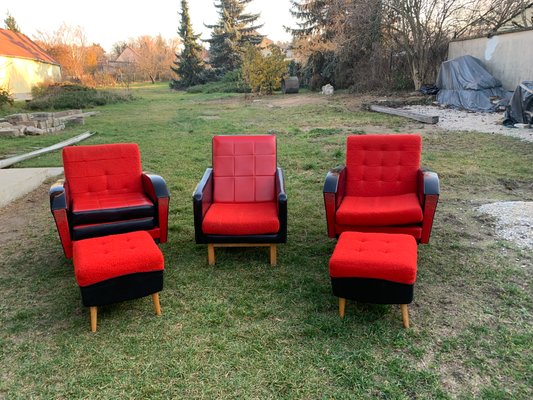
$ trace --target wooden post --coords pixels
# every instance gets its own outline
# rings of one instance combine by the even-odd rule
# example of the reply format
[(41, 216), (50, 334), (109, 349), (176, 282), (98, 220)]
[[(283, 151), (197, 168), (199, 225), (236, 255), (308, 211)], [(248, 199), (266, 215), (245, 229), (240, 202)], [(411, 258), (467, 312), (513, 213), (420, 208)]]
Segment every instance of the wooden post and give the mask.
[(214, 244), (210, 244), (212, 243), (208, 244), (208, 264), (212, 266), (213, 265), (215, 264), (215, 253)]
[(96, 332), (97, 328), (97, 308), (96, 306), (92, 306), (91, 308), (90, 306), (90, 322), (91, 330), (92, 332)]
[(410, 111), (397, 109), (375, 105), (371, 105), (370, 110), (377, 112), (384, 113), (392, 115), (401, 116), (407, 118), (413, 119), (427, 124), (437, 124), (439, 120), (439, 116), (430, 116), (412, 112)]
[(276, 266), (277, 262), (277, 245), (275, 244), (270, 244), (270, 262), (271, 266)]
[(161, 315), (161, 309), (160, 304), (159, 293), (156, 293), (152, 294), (152, 297), (154, 309), (155, 314), (159, 316)]
[(44, 148), (25, 154), (5, 159), (0, 160), (0, 168), (4, 168), (19, 162), (36, 157), (43, 154), (56, 150), (60, 149), (69, 145), (79, 142), (88, 138), (95, 134), (94, 132), (86, 132), (67, 140), (63, 141), (51, 146)]
[(345, 298), (339, 298), (339, 314), (341, 319), (344, 319), (345, 314), (345, 310), (346, 300)]
[(409, 322), (408, 305), (406, 304), (400, 304), (404, 328), (409, 328)]

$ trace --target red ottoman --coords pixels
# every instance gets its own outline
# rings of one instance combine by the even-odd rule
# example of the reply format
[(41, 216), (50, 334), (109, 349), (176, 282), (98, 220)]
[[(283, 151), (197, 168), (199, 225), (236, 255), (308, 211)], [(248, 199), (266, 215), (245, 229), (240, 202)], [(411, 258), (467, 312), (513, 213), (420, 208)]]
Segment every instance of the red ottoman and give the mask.
[(357, 232), (343, 232), (340, 236), (329, 263), (329, 269), (334, 296), (339, 297), (339, 312), (342, 319), (344, 316), (346, 299), (379, 304), (401, 304), (402, 315), (404, 327), (409, 328), (409, 322), (407, 304), (412, 303), (414, 284), (416, 280), (417, 262), (417, 243), (413, 236), (404, 234), (365, 233)]
[(98, 237), (73, 242), (73, 259), (75, 276), (81, 291), (82, 300), (84, 305), (90, 307), (91, 319), (91, 330), (96, 332), (97, 320), (97, 307), (109, 304), (142, 297), (152, 294), (154, 309), (157, 315), (161, 314), (158, 292), (162, 291), (163, 285), (164, 259), (160, 250), (149, 233), (145, 231), (138, 231), (129, 233)]

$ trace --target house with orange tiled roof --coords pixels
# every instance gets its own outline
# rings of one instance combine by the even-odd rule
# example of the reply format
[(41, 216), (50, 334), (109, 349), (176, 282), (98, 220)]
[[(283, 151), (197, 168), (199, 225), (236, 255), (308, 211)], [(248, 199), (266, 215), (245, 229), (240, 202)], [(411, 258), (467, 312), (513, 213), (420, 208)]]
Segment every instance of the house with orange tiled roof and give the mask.
[(39, 46), (23, 34), (0, 28), (0, 87), (7, 88), (16, 100), (24, 100), (31, 99), (31, 88), (36, 85), (41, 83), (48, 82), (52, 83), (61, 81), (61, 68), (58, 62), (50, 56)]

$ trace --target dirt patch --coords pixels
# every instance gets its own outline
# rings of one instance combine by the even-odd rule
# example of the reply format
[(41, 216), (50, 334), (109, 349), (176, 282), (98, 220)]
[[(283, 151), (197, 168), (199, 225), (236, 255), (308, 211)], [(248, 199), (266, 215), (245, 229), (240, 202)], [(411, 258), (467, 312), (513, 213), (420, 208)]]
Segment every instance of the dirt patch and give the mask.
[[(41, 224), (44, 219), (48, 217), (47, 210), (47, 193), (51, 183), (55, 179), (51, 179), (42, 184), (39, 188), (12, 202), (8, 205), (0, 209), (0, 248), (5, 249), (9, 246), (15, 248), (17, 243), (21, 243), (22, 237), (26, 241), (31, 239), (28, 234), (30, 230), (28, 228)], [(22, 252), (26, 251), (26, 243), (25, 246), (18, 246), (18, 251)]]
[(252, 100), (252, 104), (260, 105), (264, 105), (268, 107), (278, 107), (283, 108), (296, 107), (308, 105), (327, 104), (331, 98), (317, 93), (305, 93), (307, 94), (289, 95), (279, 95), (260, 97)]

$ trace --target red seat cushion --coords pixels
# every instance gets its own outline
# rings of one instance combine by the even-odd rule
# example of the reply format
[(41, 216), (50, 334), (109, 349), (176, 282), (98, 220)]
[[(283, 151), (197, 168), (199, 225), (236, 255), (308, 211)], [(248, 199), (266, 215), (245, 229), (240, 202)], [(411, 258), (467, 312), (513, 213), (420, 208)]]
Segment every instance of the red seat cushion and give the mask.
[(153, 202), (144, 194), (139, 192), (132, 193), (102, 194), (86, 193), (77, 195), (73, 200), (72, 205), (72, 211), (75, 212), (91, 211), (105, 209), (128, 208), (134, 207), (153, 206)]
[(416, 241), (411, 235), (350, 232), (343, 232), (340, 237), (329, 262), (329, 270), (331, 278), (368, 278), (379, 279), (406, 284), (414, 284), (416, 280), (417, 260), (417, 246)]
[(73, 261), (75, 274), (78, 285), (84, 287), (113, 278), (136, 273), (164, 270), (164, 259), (160, 250), (149, 233), (142, 231), (99, 237), (77, 241), (73, 242)]
[(277, 204), (273, 202), (265, 202), (263, 203), (215, 203), (211, 205), (204, 217), (202, 227), (203, 232), (207, 234), (232, 235), (244, 235), (263, 234), (278, 233), (280, 226), (277, 209)]
[(383, 226), (413, 224), (422, 222), (423, 216), (422, 209), (417, 195), (414, 193), (400, 195), (390, 196), (371, 197), (345, 196), (339, 208), (336, 213), (336, 222), (341, 225), (362, 226)]

